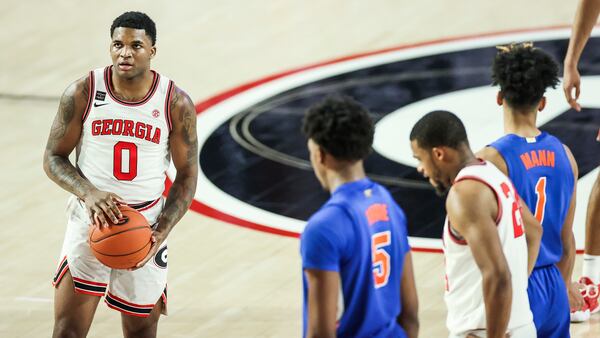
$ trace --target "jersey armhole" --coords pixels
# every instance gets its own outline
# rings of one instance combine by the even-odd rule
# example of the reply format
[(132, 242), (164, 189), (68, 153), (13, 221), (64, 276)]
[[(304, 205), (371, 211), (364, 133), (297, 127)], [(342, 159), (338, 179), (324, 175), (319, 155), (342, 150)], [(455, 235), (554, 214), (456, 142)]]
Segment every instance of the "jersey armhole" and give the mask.
[(174, 90), (174, 83), (171, 79), (168, 86), (167, 93), (165, 101), (165, 118), (169, 131), (173, 130), (172, 129), (171, 108), (171, 104), (172, 94)]
[(494, 193), (497, 203), (498, 212), (497, 210), (497, 216), (495, 220), (496, 225), (498, 225), (501, 219), (503, 211), (499, 193), (496, 190), (491, 184), (479, 177), (475, 176), (464, 176), (455, 181), (455, 183), (458, 182), (465, 180), (474, 180), (484, 184), (490, 188)]
[(88, 98), (86, 106), (84, 113), (82, 117), (82, 122), (85, 123), (91, 109), (92, 104), (95, 91), (95, 86), (94, 71), (90, 71), (88, 79)]

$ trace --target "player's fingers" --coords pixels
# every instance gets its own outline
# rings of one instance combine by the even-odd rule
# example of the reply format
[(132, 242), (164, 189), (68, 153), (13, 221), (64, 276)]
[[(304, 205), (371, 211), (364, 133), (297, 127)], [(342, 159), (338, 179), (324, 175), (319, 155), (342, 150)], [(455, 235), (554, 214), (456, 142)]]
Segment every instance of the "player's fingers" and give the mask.
[(103, 212), (100, 211), (95, 214), (95, 217), (97, 217), (99, 226), (100, 228), (104, 227), (108, 227), (108, 223), (105, 217)]
[(93, 224), (98, 227), (102, 227), (102, 222), (100, 218), (99, 217), (102, 213), (102, 211), (96, 207), (94, 207), (90, 209), (89, 213)]
[(563, 88), (563, 89), (565, 97), (570, 106), (574, 109), (576, 109), (576, 100), (573, 96), (573, 92), (574, 86), (572, 85), (568, 85)]
[(572, 99), (572, 90), (573, 86), (570, 84), (565, 84), (563, 87), (563, 91), (566, 101), (570, 103)]
[(136, 267), (131, 270), (135, 270), (138, 269), (142, 267), (156, 254), (157, 250), (157, 246), (155, 242), (154, 243), (153, 245), (152, 245), (150, 250), (146, 257), (135, 266)]
[(112, 212), (117, 218), (118, 219), (122, 219), (123, 217), (123, 216), (118, 206), (118, 201), (116, 204), (114, 200), (110, 199), (107, 202), (108, 206)]
[(112, 209), (108, 204), (109, 203), (103, 203), (99, 205), (101, 206), (100, 207), (104, 213), (112, 222), (112, 223), (117, 224), (119, 221), (119, 219), (115, 214)]
[(96, 213), (94, 212), (93, 212), (91, 217), (92, 219), (92, 224), (97, 227), (100, 227), (101, 225), (101, 224), (98, 218)]
[(111, 193), (111, 198), (116, 201), (120, 204), (126, 204), (124, 199), (122, 198), (118, 195), (114, 193)]

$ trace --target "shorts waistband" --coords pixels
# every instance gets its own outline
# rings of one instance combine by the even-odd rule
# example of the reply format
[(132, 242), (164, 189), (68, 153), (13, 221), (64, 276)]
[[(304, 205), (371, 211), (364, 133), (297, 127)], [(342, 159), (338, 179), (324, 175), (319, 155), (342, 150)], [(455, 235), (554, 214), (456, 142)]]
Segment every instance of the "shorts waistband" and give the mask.
[(129, 206), (138, 211), (141, 211), (146, 210), (152, 207), (158, 203), (161, 198), (162, 197), (160, 197), (155, 200), (152, 200), (144, 202), (133, 204), (126, 204)]

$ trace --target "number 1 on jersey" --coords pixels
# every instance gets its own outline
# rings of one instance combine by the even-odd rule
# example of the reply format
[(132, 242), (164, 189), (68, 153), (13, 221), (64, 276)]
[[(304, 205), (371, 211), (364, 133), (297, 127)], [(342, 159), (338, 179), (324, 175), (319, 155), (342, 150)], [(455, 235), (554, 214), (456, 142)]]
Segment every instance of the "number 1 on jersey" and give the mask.
[(545, 212), (546, 200), (546, 184), (547, 180), (546, 177), (540, 177), (537, 182), (535, 189), (537, 197), (535, 212), (535, 217), (541, 224), (543, 221)]
[(387, 285), (389, 279), (391, 266), (390, 263), (390, 256), (383, 247), (391, 245), (391, 231), (384, 231), (372, 235), (372, 257), (373, 269), (374, 285), (376, 289)]

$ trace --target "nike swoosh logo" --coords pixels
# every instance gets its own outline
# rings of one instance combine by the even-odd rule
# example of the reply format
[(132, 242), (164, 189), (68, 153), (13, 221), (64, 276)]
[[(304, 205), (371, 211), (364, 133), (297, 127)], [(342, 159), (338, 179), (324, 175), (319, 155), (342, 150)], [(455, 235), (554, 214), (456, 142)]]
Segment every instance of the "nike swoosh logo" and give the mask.
[(101, 104), (97, 103), (94, 103), (94, 107), (98, 107), (107, 105), (110, 103), (105, 103)]

